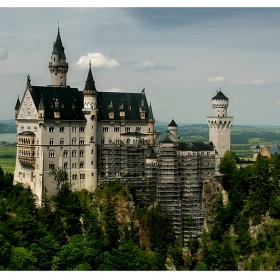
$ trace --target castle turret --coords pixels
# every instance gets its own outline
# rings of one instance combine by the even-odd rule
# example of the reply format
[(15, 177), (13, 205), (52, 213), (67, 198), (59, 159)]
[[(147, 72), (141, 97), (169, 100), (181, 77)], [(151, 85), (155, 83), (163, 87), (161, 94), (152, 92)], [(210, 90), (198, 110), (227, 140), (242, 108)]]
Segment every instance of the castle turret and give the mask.
[(153, 116), (153, 113), (151, 103), (150, 104), (148, 112), (148, 139), (151, 146), (155, 145), (154, 144), (155, 133), (154, 132), (154, 126), (155, 120)]
[(230, 131), (233, 121), (233, 117), (227, 117), (227, 111), (229, 100), (221, 91), (216, 91), (216, 95), (212, 98), (213, 116), (207, 117), (207, 121), (209, 128), (209, 142), (213, 143), (216, 154), (216, 170), (217, 172), (220, 160), (223, 156), (226, 151), (230, 149)]
[(59, 28), (58, 27), (58, 32), (56, 40), (53, 45), (53, 49), (51, 58), (51, 62), (49, 62), (49, 68), (51, 75), (51, 86), (58, 87), (67, 87), (66, 82), (67, 75), (68, 69), (68, 64), (66, 61), (66, 57), (64, 52), (64, 48), (61, 40)]
[(85, 153), (86, 155), (85, 168), (86, 184), (85, 188), (91, 191), (95, 190), (97, 186), (97, 147), (96, 143), (97, 133), (97, 116), (98, 112), (97, 105), (97, 96), (98, 92), (96, 91), (95, 84), (92, 73), (91, 68), (91, 62), (89, 65), (89, 70), (85, 86), (83, 93), (84, 98), (83, 111), (85, 117), (87, 121), (86, 128), (85, 127), (86, 143)]
[(168, 128), (169, 132), (175, 136), (177, 139), (177, 134), (178, 126), (175, 122), (173, 118), (172, 120), (168, 126)]

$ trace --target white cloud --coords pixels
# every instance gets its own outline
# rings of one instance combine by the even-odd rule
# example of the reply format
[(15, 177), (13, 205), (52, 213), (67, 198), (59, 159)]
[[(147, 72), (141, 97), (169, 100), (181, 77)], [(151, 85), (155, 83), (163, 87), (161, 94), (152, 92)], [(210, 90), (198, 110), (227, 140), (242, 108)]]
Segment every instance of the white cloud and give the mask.
[(154, 62), (146, 61), (144, 61), (139, 63), (133, 64), (133, 67), (140, 69), (148, 68), (152, 68), (156, 66)]
[(120, 92), (120, 88), (112, 88), (107, 91), (111, 92)]
[(76, 65), (80, 67), (85, 68), (89, 66), (89, 62), (91, 61), (91, 66), (94, 68), (105, 68), (109, 69), (120, 66), (119, 65), (119, 63), (115, 60), (109, 58), (105, 56), (100, 53), (89, 53), (85, 56), (81, 56)]
[(255, 85), (261, 85), (265, 82), (261, 79), (258, 79), (254, 81), (250, 84)]
[(225, 78), (221, 76), (218, 76), (214, 78), (212, 77), (210, 77), (206, 80), (209, 82), (221, 82), (225, 80)]
[(166, 107), (166, 104), (164, 103), (160, 103), (161, 108), (162, 107)]
[(0, 60), (4, 60), (4, 59), (8, 58), (8, 51), (5, 49), (1, 47), (0, 48)]

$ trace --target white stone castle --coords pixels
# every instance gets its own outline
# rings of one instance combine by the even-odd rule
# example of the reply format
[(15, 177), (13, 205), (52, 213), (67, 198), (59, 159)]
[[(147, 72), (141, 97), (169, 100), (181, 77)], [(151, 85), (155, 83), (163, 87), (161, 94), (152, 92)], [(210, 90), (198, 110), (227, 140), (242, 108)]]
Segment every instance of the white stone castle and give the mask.
[[(144, 201), (150, 200), (153, 195), (155, 200), (171, 211), (176, 234), (181, 237), (183, 243), (190, 235), (198, 236), (203, 226), (203, 210), (201, 206), (202, 185), (204, 180), (213, 179), (215, 172), (215, 157), (219, 159), (230, 146), (230, 129), (232, 122), (232, 118), (227, 116), (228, 99), (220, 90), (212, 100), (215, 116), (207, 118), (210, 129), (209, 139), (214, 145), (198, 142), (189, 143), (181, 142), (177, 135), (177, 125), (173, 119), (168, 127), (168, 131), (163, 133), (155, 132), (152, 108), (148, 103), (144, 89), (138, 93), (102, 92), (97, 91), (95, 86), (90, 63), (85, 87), (83, 91), (67, 86), (67, 78), (68, 66), (59, 30), (54, 44), (49, 68), (51, 75), (51, 86), (33, 86), (28, 74), (25, 92), (21, 100), (17, 100), (15, 111), (15, 119), (17, 127), (17, 155), (14, 176), (14, 183), (18, 182), (30, 187), (38, 199), (38, 204), (41, 204), (45, 188), (49, 196), (58, 192), (57, 186), (50, 172), (55, 166), (66, 170), (72, 191), (86, 189), (93, 192), (102, 182), (118, 180), (125, 184), (133, 185), (136, 189), (138, 197)], [(191, 218), (193, 222), (193, 228), (185, 229), (185, 222)]]

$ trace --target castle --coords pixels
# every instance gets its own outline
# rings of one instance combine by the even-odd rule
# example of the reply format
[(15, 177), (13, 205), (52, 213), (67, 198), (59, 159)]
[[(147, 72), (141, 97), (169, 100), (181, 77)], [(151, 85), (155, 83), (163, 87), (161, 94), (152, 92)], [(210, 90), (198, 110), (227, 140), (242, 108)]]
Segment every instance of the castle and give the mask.
[(137, 197), (143, 201), (149, 201), (152, 197), (163, 206), (170, 211), (177, 236), (181, 236), (182, 244), (191, 236), (198, 236), (203, 226), (204, 211), (201, 206), (203, 181), (214, 177), (217, 165), (216, 160), (221, 157), (230, 144), (230, 127), (233, 120), (226, 115), (228, 99), (220, 90), (212, 100), (214, 111), (214, 117), (208, 117), (211, 145), (200, 142), (189, 143), (183, 142), (176, 136), (178, 127), (173, 119), (169, 125), (167, 132), (156, 132), (154, 127), (155, 121), (153, 114), (151, 103), (149, 105), (144, 88), (140, 93), (101, 92), (97, 91), (90, 64), (84, 89), (83, 91), (67, 86), (67, 78), (68, 66), (59, 30), (54, 43), (49, 68), (51, 76), (51, 86), (32, 86), (29, 74), (23, 98), (17, 100), (15, 108), (15, 120), (17, 127), (17, 153), (14, 177), (14, 183), (18, 182), (30, 187), (37, 198), (40, 206), (46, 187), (49, 196), (59, 191), (50, 172), (55, 166), (66, 170), (72, 191), (86, 189), (93, 192), (99, 184), (114, 180), (118, 180), (127, 185), (132, 185), (136, 188)]

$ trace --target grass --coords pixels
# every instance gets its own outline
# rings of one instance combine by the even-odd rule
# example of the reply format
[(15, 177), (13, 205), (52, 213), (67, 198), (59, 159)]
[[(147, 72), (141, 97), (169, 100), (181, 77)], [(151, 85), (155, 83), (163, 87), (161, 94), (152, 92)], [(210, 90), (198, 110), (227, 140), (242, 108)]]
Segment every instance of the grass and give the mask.
[(15, 156), (16, 154), (16, 147), (10, 146), (0, 146), (0, 166), (1, 166), (4, 172), (9, 172), (14, 173), (15, 163), (16, 159), (15, 157), (11, 158), (2, 158), (1, 156), (6, 155), (11, 155)]
[(0, 158), (0, 165), (4, 172), (9, 172), (13, 174), (14, 172), (15, 167), (15, 163), (16, 159), (14, 158), (8, 158), (6, 159)]

